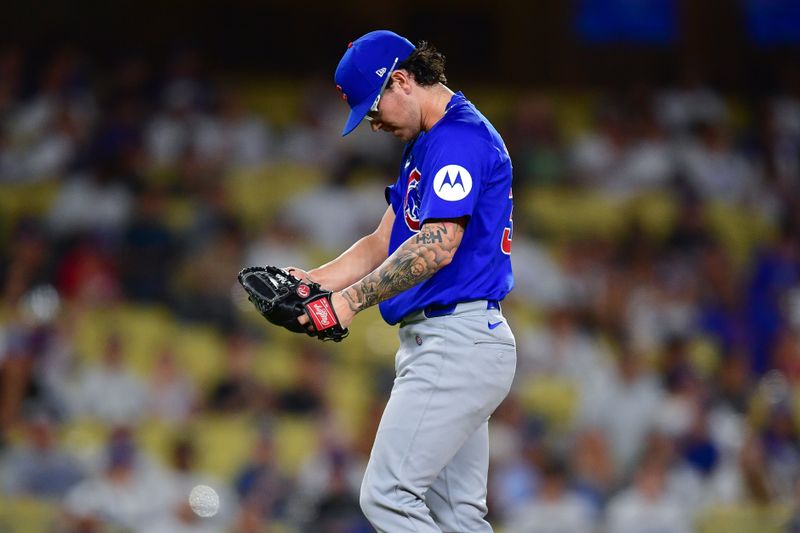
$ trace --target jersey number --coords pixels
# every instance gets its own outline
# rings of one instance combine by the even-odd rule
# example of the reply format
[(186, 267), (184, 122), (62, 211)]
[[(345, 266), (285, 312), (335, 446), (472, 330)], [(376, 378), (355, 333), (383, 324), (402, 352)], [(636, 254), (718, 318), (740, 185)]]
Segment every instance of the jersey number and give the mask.
[[(501, 248), (504, 254), (510, 255), (512, 246), (513, 232), (513, 205), (512, 205), (508, 223), (507, 227), (504, 228), (503, 233), (501, 244)], [(513, 197), (512, 191), (510, 189), (509, 195), (509, 199), (512, 199)]]

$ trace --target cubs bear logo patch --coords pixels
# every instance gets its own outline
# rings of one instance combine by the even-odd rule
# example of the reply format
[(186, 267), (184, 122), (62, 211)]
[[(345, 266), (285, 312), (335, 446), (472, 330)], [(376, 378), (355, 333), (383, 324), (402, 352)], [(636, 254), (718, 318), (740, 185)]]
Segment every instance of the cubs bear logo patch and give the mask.
[(421, 203), (420, 190), (419, 186), (421, 175), (418, 169), (414, 168), (409, 175), (404, 204), (404, 216), (406, 224), (411, 231), (418, 232), (420, 228), (420, 207)]

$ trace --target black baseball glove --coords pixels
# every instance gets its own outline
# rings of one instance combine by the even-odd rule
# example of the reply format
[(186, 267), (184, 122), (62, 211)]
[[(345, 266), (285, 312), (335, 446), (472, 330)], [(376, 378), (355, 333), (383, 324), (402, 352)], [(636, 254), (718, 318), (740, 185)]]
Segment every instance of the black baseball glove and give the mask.
[[(318, 283), (303, 282), (282, 269), (272, 266), (243, 268), (238, 275), (238, 280), (248, 294), (248, 298), (268, 321), (291, 331), (301, 333), (305, 332), (322, 340), (332, 340), (338, 343), (349, 334), (349, 329), (342, 328), (331, 302), (332, 291), (323, 290)], [(308, 317), (314, 331), (309, 331), (307, 327), (298, 323), (297, 318), (305, 313)]]

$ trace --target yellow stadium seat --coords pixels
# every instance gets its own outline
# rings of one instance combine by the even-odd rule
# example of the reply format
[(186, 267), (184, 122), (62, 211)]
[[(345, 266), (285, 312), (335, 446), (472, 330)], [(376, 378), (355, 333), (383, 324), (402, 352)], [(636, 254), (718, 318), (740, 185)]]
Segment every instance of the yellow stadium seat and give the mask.
[(125, 324), (121, 332), (128, 365), (142, 377), (148, 376), (158, 355), (161, 351), (170, 347), (176, 330), (176, 326), (169, 312), (160, 307), (140, 306), (129, 305), (118, 308), (115, 313), (116, 324)]
[(389, 326), (382, 318), (377, 307), (372, 307), (359, 314), (350, 329), (350, 334), (344, 342), (336, 344), (330, 342), (324, 346), (340, 360), (349, 363), (368, 363), (375, 362), (380, 363), (393, 364), (395, 354), (399, 346), (399, 340), (396, 327)]
[(312, 418), (282, 416), (277, 419), (274, 434), (275, 451), (278, 465), (281, 470), (290, 475), (296, 474), (303, 463), (319, 449), (319, 422)]
[(170, 198), (167, 204), (165, 218), (165, 222), (168, 228), (175, 232), (182, 232), (190, 228), (196, 217), (198, 212), (198, 206), (196, 202), (188, 198)]
[(370, 374), (365, 370), (362, 365), (341, 363), (332, 369), (326, 393), (337, 421), (337, 428), (344, 434), (351, 437), (357, 437), (371, 403), (372, 396), (374, 392), (369, 379)]
[(674, 201), (669, 195), (661, 193), (651, 193), (630, 199), (628, 204), (627, 215), (629, 219), (638, 221), (649, 237), (661, 240), (667, 237), (675, 222), (678, 213), (677, 206)]
[(706, 218), (713, 232), (730, 254), (734, 264), (738, 268), (743, 268), (749, 259), (754, 246), (758, 243), (765, 241), (773, 230), (768, 222), (753, 211), (725, 204), (717, 201), (708, 206), (705, 211)]
[(148, 376), (159, 353), (163, 350), (172, 346), (172, 341), (176, 334), (176, 325), (168, 311), (160, 307), (125, 305), (104, 309), (86, 309), (75, 311), (75, 339), (78, 356), (86, 363), (94, 364), (100, 361), (106, 348), (106, 344), (110, 335), (118, 335), (121, 340), (121, 347), (126, 363), (130, 369), (143, 377)]
[(198, 469), (221, 479), (232, 479), (249, 458), (254, 447), (258, 436), (258, 429), (256, 423), (251, 417), (231, 415), (207, 415), (192, 422), (186, 429), (194, 436), (198, 457)]
[[(234, 171), (227, 176), (223, 184), (226, 204), (247, 223), (254, 227), (262, 224), (273, 218), (278, 210), (284, 205), (289, 198), (317, 185), (325, 179), (319, 168), (290, 164), (282, 164), (272, 166)], [(271, 193), (266, 195), (262, 192), (268, 189)]]
[(542, 187), (530, 192), (523, 192), (516, 203), (528, 219), (544, 232), (558, 239), (564, 239), (589, 236), (610, 238), (620, 234), (625, 229), (626, 220), (623, 201), (613, 200), (598, 194), (554, 187), (546, 188)]
[(786, 524), (791, 515), (791, 508), (786, 505), (778, 505), (758, 506), (754, 504), (736, 504), (715, 506), (704, 511), (697, 519), (697, 533), (780, 533), (785, 531)]
[(200, 388), (205, 388), (223, 373), (223, 369), (225, 362), (225, 347), (223, 339), (213, 327), (198, 325), (181, 325), (176, 331), (172, 338), (172, 342), (178, 364)]
[(75, 346), (78, 358), (85, 362), (95, 363), (99, 361), (104, 350), (105, 345), (109, 335), (113, 331), (115, 331), (114, 322), (110, 317), (110, 313), (97, 310), (83, 309), (74, 311), (75, 321)]
[(25, 498), (20, 499), (16, 498), (10, 499), (0, 495), (0, 531), (4, 532), (37, 533), (49, 533), (57, 530), (59, 513), (59, 508), (57, 504), (35, 499)]
[(254, 374), (259, 381), (267, 385), (272, 389), (283, 389), (295, 382), (297, 371), (297, 361), (296, 348), (289, 342), (282, 340), (276, 340), (264, 344), (258, 350), (254, 363)]
[(554, 431), (563, 431), (570, 428), (577, 410), (578, 398), (575, 384), (565, 379), (552, 376), (535, 375), (526, 380), (518, 390), (518, 395), (522, 405), (525, 410), (543, 417)]
[(6, 228), (10, 230), (21, 216), (44, 216), (50, 208), (58, 192), (60, 184), (56, 181), (42, 181), (37, 183), (23, 184), (8, 184), (0, 185), (0, 211), (7, 220), (8, 224)]
[(556, 122), (560, 125), (560, 129), (566, 140), (574, 140), (585, 132), (590, 129), (592, 122), (594, 121), (593, 110), (596, 106), (596, 96), (589, 93), (560, 93), (550, 95), (555, 104), (556, 114), (557, 117)]
[(178, 434), (182, 429), (163, 421), (155, 419), (149, 419), (139, 424), (136, 430), (136, 440), (141, 449), (150, 457), (156, 460), (163, 465), (168, 465), (170, 461), (170, 456), (173, 444)]
[(60, 429), (59, 439), (63, 446), (73, 453), (84, 459), (90, 459), (102, 450), (106, 444), (109, 427), (98, 421), (89, 419), (79, 419), (63, 425)]
[(704, 377), (711, 377), (716, 374), (721, 364), (721, 357), (720, 348), (717, 342), (711, 337), (699, 337), (692, 340), (688, 347), (690, 359), (693, 367)]
[(275, 80), (268, 81), (256, 79), (238, 83), (242, 100), (246, 108), (266, 118), (272, 124), (278, 127), (290, 126), (296, 123), (301, 109), (303, 94), (298, 89), (296, 84), (289, 82), (282, 82)]

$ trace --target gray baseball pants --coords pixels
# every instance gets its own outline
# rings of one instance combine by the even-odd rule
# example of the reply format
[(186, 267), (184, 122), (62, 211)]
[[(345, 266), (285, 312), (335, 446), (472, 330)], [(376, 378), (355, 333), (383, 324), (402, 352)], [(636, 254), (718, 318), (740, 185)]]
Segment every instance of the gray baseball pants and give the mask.
[(489, 453), (488, 448), (488, 418), (506, 396), (511, 386), (516, 366), (516, 350), (514, 337), (499, 309), (488, 309), (486, 300), (459, 304), (451, 315), (427, 319), (421, 311), (405, 318), (399, 330), (400, 348), (396, 356), (396, 378), (377, 433), (361, 489), (360, 504), (366, 517), (379, 533), (492, 533), (492, 526), (485, 520)]

